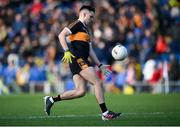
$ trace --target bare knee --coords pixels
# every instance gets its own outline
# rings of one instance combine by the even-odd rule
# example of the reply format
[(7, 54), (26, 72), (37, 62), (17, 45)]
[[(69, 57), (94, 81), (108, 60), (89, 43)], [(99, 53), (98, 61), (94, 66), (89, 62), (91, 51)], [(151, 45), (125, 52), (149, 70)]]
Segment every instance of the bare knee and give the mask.
[(99, 79), (98, 79), (92, 84), (101, 86), (102, 85), (102, 81)]

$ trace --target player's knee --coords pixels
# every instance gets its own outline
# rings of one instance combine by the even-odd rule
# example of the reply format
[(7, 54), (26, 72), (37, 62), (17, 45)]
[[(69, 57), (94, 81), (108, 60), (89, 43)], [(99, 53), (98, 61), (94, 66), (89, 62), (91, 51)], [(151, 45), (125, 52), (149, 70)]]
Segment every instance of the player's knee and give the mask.
[(98, 80), (95, 81), (94, 85), (102, 85), (102, 81), (98, 79)]

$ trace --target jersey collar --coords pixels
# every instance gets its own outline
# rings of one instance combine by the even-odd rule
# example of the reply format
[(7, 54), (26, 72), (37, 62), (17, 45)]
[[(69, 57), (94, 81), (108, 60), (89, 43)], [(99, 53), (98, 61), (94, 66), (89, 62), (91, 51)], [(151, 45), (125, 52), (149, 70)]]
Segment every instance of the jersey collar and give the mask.
[(84, 26), (85, 27), (87, 28), (87, 25), (84, 23), (79, 19), (78, 19)]

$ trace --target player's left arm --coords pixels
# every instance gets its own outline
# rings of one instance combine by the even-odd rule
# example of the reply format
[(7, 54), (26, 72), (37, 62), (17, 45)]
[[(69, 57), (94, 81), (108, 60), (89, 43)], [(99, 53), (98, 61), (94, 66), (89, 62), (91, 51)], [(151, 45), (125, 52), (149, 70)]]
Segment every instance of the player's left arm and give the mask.
[(99, 66), (101, 63), (95, 53), (92, 47), (92, 44), (90, 42), (89, 46), (90, 44), (89, 48), (90, 46), (90, 55), (91, 59), (95, 62), (95, 64)]
[(95, 62), (96, 65), (98, 65), (98, 67), (101, 71), (106, 77), (110, 75), (111, 73), (111, 71), (106, 67), (110, 65), (103, 65), (99, 60), (92, 47), (92, 45), (90, 42), (89, 46), (90, 44), (90, 55), (91, 59)]

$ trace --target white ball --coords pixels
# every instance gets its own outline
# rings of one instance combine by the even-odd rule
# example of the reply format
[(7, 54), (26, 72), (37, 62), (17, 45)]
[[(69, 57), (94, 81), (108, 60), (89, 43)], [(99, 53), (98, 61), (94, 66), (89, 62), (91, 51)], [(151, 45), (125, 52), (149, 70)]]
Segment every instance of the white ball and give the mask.
[(119, 44), (120, 45), (116, 45), (112, 50), (112, 55), (115, 60), (124, 60), (128, 55), (127, 49), (123, 46)]

